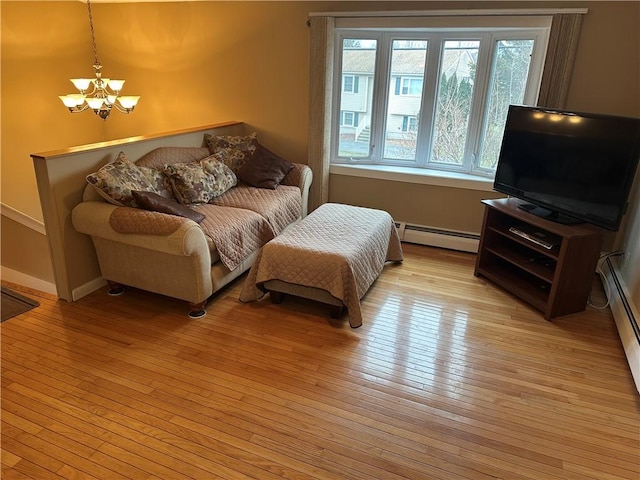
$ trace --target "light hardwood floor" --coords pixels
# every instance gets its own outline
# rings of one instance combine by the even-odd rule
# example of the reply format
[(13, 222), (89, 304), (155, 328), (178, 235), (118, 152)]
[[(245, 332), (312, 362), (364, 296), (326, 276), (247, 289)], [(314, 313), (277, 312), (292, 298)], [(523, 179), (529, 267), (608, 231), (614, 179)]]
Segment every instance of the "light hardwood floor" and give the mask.
[[(2, 323), (2, 478), (187, 479), (544, 479), (639, 479), (640, 402), (609, 310), (594, 309), (548, 322), (538, 313), (473, 273), (475, 255), (404, 244), (405, 263), (388, 266), (362, 302), (364, 326), (351, 330), (346, 319), (330, 320), (326, 306), (289, 297), (279, 306), (266, 301), (243, 305), (237, 300), (244, 276), (209, 302), (207, 317), (190, 321), (183, 302), (136, 290), (112, 299), (103, 289), (71, 304), (41, 294), (38, 308)], [(594, 301), (604, 301), (601, 290)]]

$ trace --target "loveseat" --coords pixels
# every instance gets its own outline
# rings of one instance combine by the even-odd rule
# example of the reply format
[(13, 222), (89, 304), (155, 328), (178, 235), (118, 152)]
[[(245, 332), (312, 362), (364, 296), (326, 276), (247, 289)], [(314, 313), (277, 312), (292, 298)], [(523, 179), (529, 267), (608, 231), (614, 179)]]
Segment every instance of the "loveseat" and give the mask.
[(110, 285), (110, 295), (120, 294), (129, 286), (184, 300), (189, 303), (189, 316), (196, 318), (205, 314), (205, 304), (211, 295), (249, 269), (253, 263), (261, 246), (307, 215), (308, 191), (312, 181), (312, 170), (304, 164), (288, 162), (259, 144), (256, 134), (244, 136), (217, 136), (204, 134), (203, 147), (161, 147), (151, 151), (134, 161), (123, 151), (112, 161), (87, 177), (83, 200), (72, 211), (72, 223), (76, 230), (90, 236), (95, 248), (102, 275)]

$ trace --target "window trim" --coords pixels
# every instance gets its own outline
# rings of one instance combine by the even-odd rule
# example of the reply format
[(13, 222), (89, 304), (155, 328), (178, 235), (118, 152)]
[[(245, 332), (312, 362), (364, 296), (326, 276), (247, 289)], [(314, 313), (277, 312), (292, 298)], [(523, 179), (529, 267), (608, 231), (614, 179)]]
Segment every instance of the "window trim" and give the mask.
[(341, 11), (319, 12), (309, 12), (308, 17), (331, 17), (337, 19), (346, 18), (373, 18), (386, 17), (391, 18), (414, 17), (453, 17), (457, 16), (464, 17), (490, 16), (494, 17), (505, 16), (545, 16), (561, 14), (584, 14), (588, 13), (588, 8), (526, 8), (522, 9), (478, 9), (428, 10), (370, 11)]
[(384, 165), (375, 165), (333, 164), (329, 166), (329, 174), (393, 181), (400, 182), (480, 191), (493, 192), (493, 178), (485, 177), (457, 172), (443, 171), (428, 169), (417, 169), (413, 167), (404, 167)]

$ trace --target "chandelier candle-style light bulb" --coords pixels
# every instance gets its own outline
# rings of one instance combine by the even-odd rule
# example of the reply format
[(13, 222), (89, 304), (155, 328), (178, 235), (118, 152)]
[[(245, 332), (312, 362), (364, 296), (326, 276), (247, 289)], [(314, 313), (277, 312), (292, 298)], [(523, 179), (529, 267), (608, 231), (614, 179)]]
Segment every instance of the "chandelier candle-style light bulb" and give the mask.
[(103, 78), (101, 72), (102, 67), (98, 59), (90, 2), (87, 0), (87, 4), (94, 55), (94, 62), (95, 78), (74, 78), (70, 80), (80, 93), (70, 94), (58, 97), (71, 113), (77, 113), (90, 109), (105, 121), (113, 108), (123, 113), (129, 114), (138, 103), (140, 96), (119, 96), (126, 80)]

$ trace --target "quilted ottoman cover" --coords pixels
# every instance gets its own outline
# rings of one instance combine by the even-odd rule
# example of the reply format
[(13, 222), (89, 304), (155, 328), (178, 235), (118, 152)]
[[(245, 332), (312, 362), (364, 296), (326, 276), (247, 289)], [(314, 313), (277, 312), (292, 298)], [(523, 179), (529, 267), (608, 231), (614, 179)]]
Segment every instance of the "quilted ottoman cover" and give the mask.
[(351, 327), (357, 327), (362, 324), (360, 300), (381, 272), (386, 261), (403, 261), (402, 247), (392, 217), (385, 211), (339, 204), (328, 203), (321, 206), (296, 225), (269, 242), (263, 247), (249, 273), (240, 296), (240, 301), (246, 302), (260, 299), (265, 294), (264, 281), (275, 280), (325, 290), (347, 307)]

